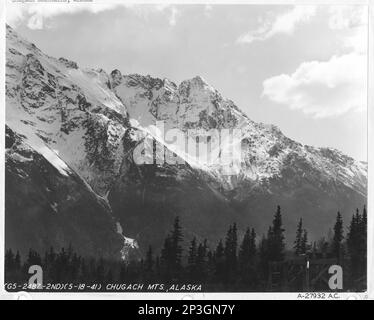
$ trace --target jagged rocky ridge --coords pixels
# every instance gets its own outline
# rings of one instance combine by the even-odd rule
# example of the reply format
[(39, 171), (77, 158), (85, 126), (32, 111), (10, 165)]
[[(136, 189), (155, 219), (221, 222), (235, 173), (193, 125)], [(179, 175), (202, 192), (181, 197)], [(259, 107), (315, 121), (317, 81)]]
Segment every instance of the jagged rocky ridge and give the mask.
[[(44, 249), (50, 244), (65, 246), (70, 242), (85, 254), (125, 257), (130, 249), (139, 246), (142, 251), (150, 243), (159, 248), (175, 214), (181, 217), (186, 238), (196, 237), (214, 241), (223, 236), (229, 223), (236, 221), (240, 227), (253, 226), (260, 232), (265, 232), (277, 203), (282, 206), (288, 238), (292, 237), (298, 218), (302, 216), (313, 238), (325, 233), (333, 221), (338, 208), (347, 219), (355, 208), (366, 202), (366, 165), (351, 158), (334, 149), (305, 146), (286, 137), (275, 126), (256, 123), (249, 119), (232, 101), (225, 98), (200, 77), (184, 81), (179, 85), (168, 80), (139, 75), (123, 75), (117, 69), (108, 74), (102, 69), (81, 69), (76, 63), (63, 58), (57, 59), (46, 55), (7, 26), (6, 79), (6, 111), (7, 135), (16, 137), (17, 143), (9, 143), (6, 150), (6, 246), (24, 249), (28, 246)], [(179, 165), (137, 165), (133, 158), (133, 150), (141, 141), (153, 138), (150, 129), (157, 121), (165, 121), (166, 129), (241, 129), (244, 133), (242, 143), (243, 163), (237, 176), (222, 175), (219, 167), (189, 161)], [(30, 226), (26, 242), (23, 232), (27, 222)], [(73, 205), (69, 205), (68, 197), (74, 197)], [(159, 138), (157, 144), (166, 144)], [(22, 195), (17, 189), (25, 190)]]

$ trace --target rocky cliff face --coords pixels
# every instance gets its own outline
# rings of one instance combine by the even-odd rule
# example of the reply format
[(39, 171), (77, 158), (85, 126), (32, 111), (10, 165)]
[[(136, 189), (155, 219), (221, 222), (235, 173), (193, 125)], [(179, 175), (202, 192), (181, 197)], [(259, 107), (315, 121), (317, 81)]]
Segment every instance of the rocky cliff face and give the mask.
[(6, 217), (5, 221), (6, 239), (6, 247), (16, 248), (26, 255), (29, 248), (42, 251), (47, 249), (51, 246), (68, 248), (71, 244), (83, 255), (96, 255), (112, 259), (121, 259), (121, 251), (124, 247), (124, 238), (117, 232), (110, 207), (105, 200), (95, 194), (89, 186), (55, 154), (46, 147), (42, 154), (27, 144), (26, 139), (6, 126), (6, 163), (5, 186), (6, 190), (5, 203)]
[[(75, 63), (64, 58), (56, 59), (48, 56), (7, 27), (6, 78), (6, 112), (7, 136), (11, 137), (7, 148), (6, 217), (7, 223), (6, 246), (45, 248), (52, 244), (58, 247), (70, 242), (88, 254), (124, 256), (129, 247), (136, 247), (135, 238), (141, 250), (151, 243), (159, 247), (175, 215), (180, 215), (187, 239), (193, 236), (215, 240), (223, 236), (228, 224), (235, 221), (244, 229), (249, 225), (257, 228), (259, 233), (265, 231), (277, 204), (282, 205), (286, 228), (291, 239), (298, 218), (303, 217), (312, 237), (319, 236), (327, 231), (339, 209), (347, 218), (357, 206), (362, 206), (366, 200), (366, 166), (334, 149), (305, 146), (286, 137), (275, 126), (256, 123), (249, 119), (232, 101), (225, 98), (200, 77), (184, 81), (178, 85), (168, 80), (139, 75), (123, 75), (117, 69), (108, 74), (104, 70), (82, 69)], [(164, 137), (157, 136), (152, 129), (157, 121), (164, 121), (166, 130), (176, 128), (184, 132), (193, 129), (241, 129), (242, 162), (237, 175), (224, 175), (220, 166), (214, 163), (206, 163), (179, 149), (178, 156), (187, 161), (180, 165), (166, 164), (139, 165), (134, 159), (134, 149), (145, 141), (152, 144), (155, 137), (157, 146), (170, 148)], [(28, 230), (27, 241), (23, 233), (24, 227)], [(53, 197), (47, 192), (54, 187)], [(30, 202), (33, 214), (28, 212)], [(16, 189), (24, 190), (21, 195)]]

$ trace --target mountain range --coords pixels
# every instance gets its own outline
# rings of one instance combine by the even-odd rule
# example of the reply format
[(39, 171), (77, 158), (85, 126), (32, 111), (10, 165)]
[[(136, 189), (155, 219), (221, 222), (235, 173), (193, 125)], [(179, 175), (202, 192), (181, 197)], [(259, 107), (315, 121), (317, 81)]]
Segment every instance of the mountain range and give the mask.
[[(134, 252), (144, 253), (150, 243), (158, 251), (176, 216), (180, 217), (186, 241), (195, 237), (213, 242), (224, 237), (228, 224), (236, 222), (241, 234), (248, 226), (256, 228), (258, 234), (265, 233), (277, 206), (281, 206), (288, 244), (292, 243), (298, 220), (302, 217), (310, 238), (316, 240), (327, 233), (333, 224), (338, 210), (342, 213), (344, 220), (348, 220), (356, 208), (366, 204), (367, 164), (356, 160), (333, 148), (320, 148), (301, 144), (285, 136), (277, 126), (253, 122), (233, 101), (224, 97), (199, 75), (177, 84), (170, 80), (135, 74), (122, 74), (118, 69), (108, 73), (102, 69), (81, 68), (74, 61), (49, 56), (6, 26), (6, 135), (5, 222), (6, 247), (26, 252), (30, 247), (37, 250), (47, 250), (51, 245), (57, 248), (71, 245), (81, 254), (120, 259), (126, 259)], [(167, 129), (177, 129), (181, 132), (196, 130), (241, 130), (242, 163), (236, 175), (223, 174), (221, 166), (200, 162), (181, 150), (177, 155), (185, 162), (178, 164), (159, 163), (139, 164), (134, 160), (134, 150), (142, 143), (154, 143), (172, 153), (177, 153), (154, 129), (156, 121), (162, 121)]]

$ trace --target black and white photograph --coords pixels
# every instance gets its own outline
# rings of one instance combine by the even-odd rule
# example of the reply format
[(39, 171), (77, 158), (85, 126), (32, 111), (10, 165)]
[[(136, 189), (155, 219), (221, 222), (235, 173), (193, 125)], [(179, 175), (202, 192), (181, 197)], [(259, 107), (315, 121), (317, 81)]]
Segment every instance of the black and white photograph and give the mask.
[(368, 201), (368, 115), (370, 6), (364, 3), (286, 3), (156, 2), (146, 3), (126, 1), (7, 1), (4, 7), (3, 33), (4, 147), (2, 165), (4, 241), (1, 245), (4, 274), (3, 288), (7, 293), (42, 294), (139, 294), (144, 293), (185, 295), (291, 293), (294, 298), (332, 298), (349, 292), (368, 299), (368, 217), (371, 207)]

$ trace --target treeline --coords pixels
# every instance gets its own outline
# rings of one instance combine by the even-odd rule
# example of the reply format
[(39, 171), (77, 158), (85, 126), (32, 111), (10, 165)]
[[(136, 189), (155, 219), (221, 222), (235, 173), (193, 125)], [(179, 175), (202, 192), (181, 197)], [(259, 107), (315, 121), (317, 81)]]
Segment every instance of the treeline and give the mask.
[(199, 241), (194, 237), (185, 250), (183, 229), (177, 216), (172, 229), (166, 238), (159, 254), (155, 254), (152, 246), (149, 247), (143, 259), (119, 262), (93, 258), (87, 259), (77, 254), (71, 246), (66, 250), (63, 248), (57, 252), (52, 248), (41, 256), (31, 248), (24, 262), (19, 254), (8, 249), (5, 258), (5, 270), (6, 282), (26, 283), (29, 276), (27, 272), (30, 265), (42, 265), (44, 283), (100, 283), (104, 285), (110, 283), (160, 283), (201, 284), (204, 291), (264, 291), (268, 290), (269, 263), (275, 261), (279, 262), (304, 257), (311, 259), (334, 258), (343, 266), (347, 283), (354, 283), (354, 280), (366, 277), (366, 260), (367, 214), (365, 206), (361, 214), (358, 208), (345, 232), (341, 214), (337, 213), (336, 221), (328, 236), (312, 243), (308, 239), (308, 233), (300, 218), (295, 235), (293, 250), (286, 250), (281, 208), (278, 206), (266, 235), (258, 239), (256, 232), (253, 228), (248, 228), (240, 240), (236, 223), (229, 226), (226, 237), (212, 247), (207, 240)]

